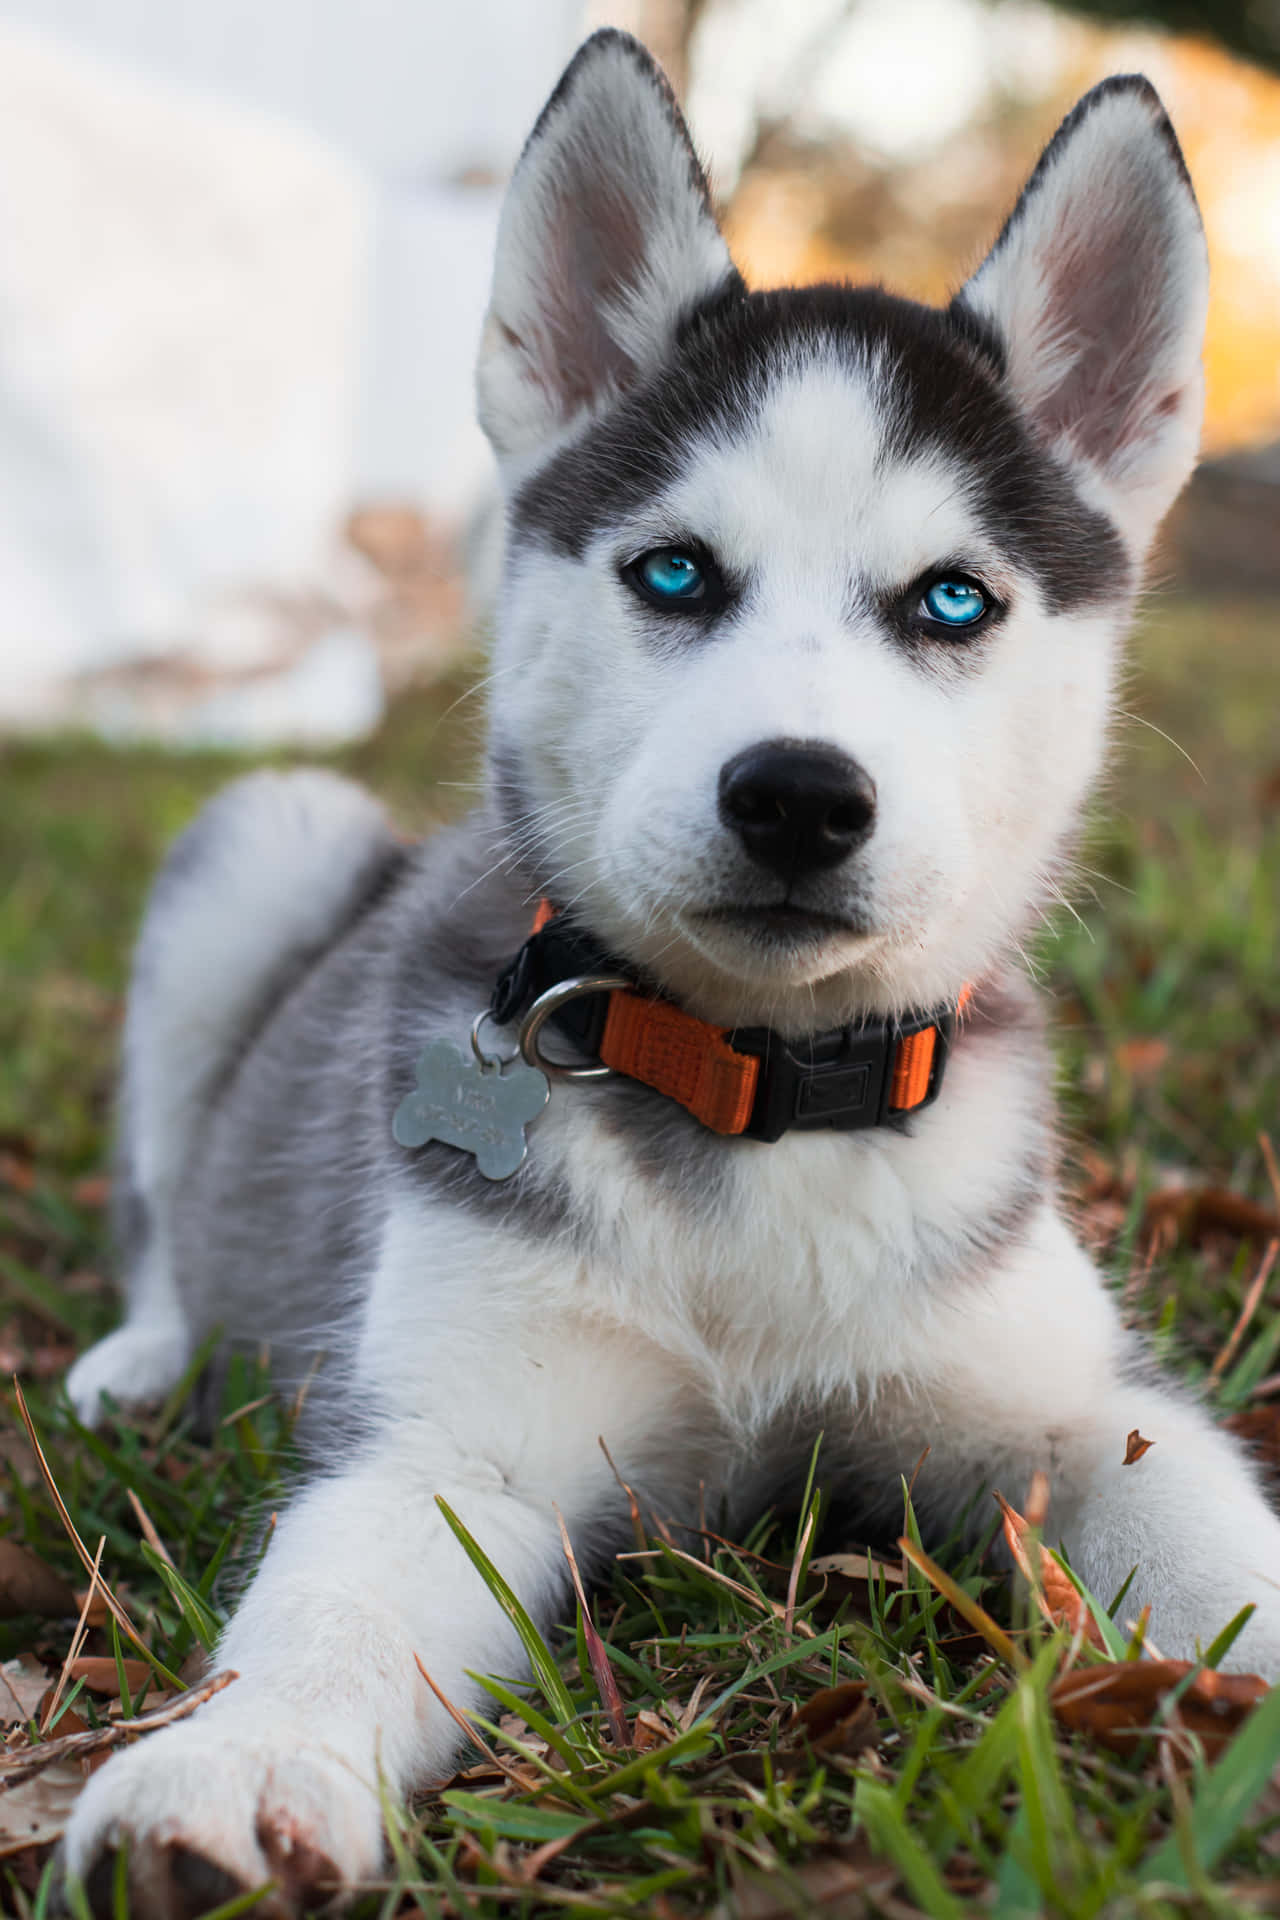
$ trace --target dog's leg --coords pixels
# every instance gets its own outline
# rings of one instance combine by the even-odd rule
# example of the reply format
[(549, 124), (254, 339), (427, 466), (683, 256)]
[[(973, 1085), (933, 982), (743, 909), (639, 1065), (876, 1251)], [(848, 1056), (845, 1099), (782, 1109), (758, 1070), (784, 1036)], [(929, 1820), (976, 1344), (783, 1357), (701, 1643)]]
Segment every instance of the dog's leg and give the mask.
[[(934, 1449), (918, 1482), (922, 1503), (938, 1523), (986, 1482), (1018, 1504), (1034, 1469), (1046, 1471), (1052, 1495), (1045, 1538), (1063, 1543), (1077, 1572), (1106, 1605), (1137, 1565), (1122, 1611), (1131, 1620), (1149, 1602), (1151, 1639), (1167, 1656), (1192, 1657), (1248, 1602), (1258, 1608), (1227, 1663), (1280, 1678), (1280, 1527), (1239, 1448), (1189, 1395), (1161, 1377), (1120, 1324), (1112, 1296), (1059, 1217), (1046, 1209), (1004, 1267), (938, 1316), (935, 1353), (925, 1356), (915, 1406), (901, 1411), (903, 1457), (928, 1439)], [(1127, 1435), (1136, 1427), (1153, 1445), (1134, 1465), (1124, 1465)]]
[(191, 1340), (172, 1257), (170, 1224), (196, 1136), (219, 1083), (290, 971), (322, 946), (393, 844), (381, 810), (366, 793), (325, 771), (253, 774), (220, 793), (176, 843), (155, 885), (139, 943), (126, 1018), (114, 1211), (128, 1298), (125, 1324), (80, 1358), (68, 1376), (68, 1393), (86, 1425), (100, 1419), (103, 1393), (124, 1404), (150, 1401), (176, 1384), (190, 1356)]
[(644, 1480), (644, 1459), (664, 1457), (683, 1417), (668, 1365), (633, 1338), (592, 1336), (545, 1324), (504, 1340), (500, 1324), (484, 1337), (477, 1321), (463, 1343), (442, 1333), (429, 1379), (420, 1382), (420, 1414), (397, 1416), (348, 1471), (310, 1487), (285, 1516), (215, 1658), (240, 1677), (190, 1720), (140, 1743), (94, 1775), (73, 1815), (66, 1842), (67, 1862), (109, 1913), (110, 1853), (124, 1842), (138, 1918), (202, 1910), (210, 1883), (226, 1891), (276, 1879), (288, 1906), (333, 1880), (343, 1885), (377, 1874), (382, 1854), (379, 1778), (393, 1795), (448, 1772), (461, 1743), (458, 1729), (419, 1673), (418, 1659), (447, 1698), (464, 1709), (482, 1697), (467, 1671), (517, 1673), (527, 1666), (512, 1624), (488, 1592), (435, 1504), (444, 1497), (543, 1628), (572, 1612), (556, 1512), (559, 1506), (584, 1566), (598, 1565), (627, 1534), (625, 1503), (597, 1441), (604, 1433), (621, 1468)]

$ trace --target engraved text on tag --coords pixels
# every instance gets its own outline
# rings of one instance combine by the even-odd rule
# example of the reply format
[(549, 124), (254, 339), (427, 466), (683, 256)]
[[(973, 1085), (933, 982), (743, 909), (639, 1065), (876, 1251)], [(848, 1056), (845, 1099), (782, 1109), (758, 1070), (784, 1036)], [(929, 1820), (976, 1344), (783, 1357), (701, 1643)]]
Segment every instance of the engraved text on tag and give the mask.
[(405, 1148), (416, 1148), (437, 1140), (473, 1155), (479, 1172), (491, 1180), (503, 1180), (518, 1171), (527, 1151), (525, 1127), (545, 1106), (550, 1091), (545, 1075), (518, 1059), (503, 1067), (495, 1062), (483, 1066), (471, 1050), (464, 1051), (446, 1038), (430, 1041), (419, 1057), (416, 1069), (417, 1086), (399, 1104), (393, 1122), (393, 1137)]

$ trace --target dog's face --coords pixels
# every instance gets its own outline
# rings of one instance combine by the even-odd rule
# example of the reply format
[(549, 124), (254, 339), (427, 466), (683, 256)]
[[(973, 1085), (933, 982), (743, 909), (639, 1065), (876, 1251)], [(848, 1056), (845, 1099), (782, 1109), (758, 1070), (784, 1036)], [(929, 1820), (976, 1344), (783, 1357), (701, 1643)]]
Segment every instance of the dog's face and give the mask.
[(509, 495), (508, 550), (495, 677), (493, 759), (512, 844), (530, 880), (709, 1019), (807, 1030), (869, 1007), (893, 1011), (947, 1002), (1000, 955), (1044, 894), (1103, 750), (1115, 650), (1155, 525), (1189, 472), (1198, 433), (1205, 266), (1199, 219), (1169, 124), (1145, 82), (1112, 82), (1087, 97), (1054, 141), (991, 255), (946, 312), (846, 287), (748, 295), (727, 256), (680, 118), (660, 76), (632, 41), (606, 32), (581, 50), (532, 136), (508, 198), (479, 372), (481, 415), (502, 461)]

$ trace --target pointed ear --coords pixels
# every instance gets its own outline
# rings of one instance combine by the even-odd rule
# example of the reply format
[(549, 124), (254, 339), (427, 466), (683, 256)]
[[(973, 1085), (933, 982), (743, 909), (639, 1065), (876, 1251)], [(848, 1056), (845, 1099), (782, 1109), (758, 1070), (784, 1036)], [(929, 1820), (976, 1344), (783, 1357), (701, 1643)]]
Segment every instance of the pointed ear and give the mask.
[(499, 456), (530, 456), (582, 412), (608, 400), (661, 358), (684, 311), (738, 279), (711, 209), (708, 187), (669, 85), (646, 51), (626, 34), (606, 28), (579, 49), (536, 124), (509, 187), (499, 226), (493, 287), (482, 339), (477, 376), (480, 420)]
[(1038, 437), (1072, 466), (1085, 492), (1115, 520), (1135, 553), (1142, 553), (1195, 463), (1202, 408), (1201, 352), (1208, 288), (1207, 257), (1198, 208), (1176, 137), (1155, 91), (1141, 75), (1108, 79), (1082, 99), (1048, 146), (990, 255), (954, 302), (957, 309), (975, 316), (1003, 353), (1009, 384)]

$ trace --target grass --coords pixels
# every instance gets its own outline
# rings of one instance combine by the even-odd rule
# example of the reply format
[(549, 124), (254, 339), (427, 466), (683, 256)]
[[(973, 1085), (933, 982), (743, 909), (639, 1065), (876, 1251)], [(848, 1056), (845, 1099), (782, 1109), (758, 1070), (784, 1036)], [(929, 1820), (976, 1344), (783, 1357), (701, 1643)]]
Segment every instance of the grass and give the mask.
[[(904, 1489), (905, 1553), (889, 1542), (884, 1563), (815, 1575), (801, 1524), (767, 1515), (743, 1542), (665, 1538), (658, 1516), (642, 1515), (635, 1553), (551, 1649), (535, 1648), (533, 1689), (494, 1682), (476, 1750), (445, 1792), (387, 1813), (394, 1848), (387, 1883), (364, 1896), (362, 1914), (681, 1914), (714, 1911), (743, 1920), (807, 1913), (954, 1916), (1233, 1915), (1276, 1910), (1280, 1801), (1269, 1782), (1280, 1756), (1280, 1692), (1267, 1699), (1220, 1755), (1168, 1733), (1121, 1754), (1065, 1729), (1052, 1704), (1068, 1636), (1043, 1625), (1022, 1582), (1012, 1587), (954, 1541), (922, 1562)], [(1125, 1291), (1125, 1310), (1224, 1412), (1266, 1410), (1280, 1364), (1280, 1305), (1263, 1296), (1227, 1364), (1217, 1365), (1261, 1253), (1248, 1219), (1208, 1202), (1196, 1214), (1169, 1197), (1179, 1183), (1270, 1203), (1260, 1133), (1276, 1131), (1280, 1100), (1280, 801), (1274, 787), (1272, 610), (1165, 605), (1147, 621), (1129, 708), (1181, 742), (1200, 773), (1148, 725), (1126, 725), (1123, 770), (1082, 860), (1092, 871), (1075, 919), (1064, 913), (1035, 956), (1054, 1005), (1081, 1220)], [(116, 752), (88, 742), (50, 741), (0, 748), (0, 1343), (5, 1371), (18, 1370), (61, 1495), (143, 1640), (149, 1661), (188, 1677), (216, 1630), (231, 1564), (256, 1554), (289, 1470), (289, 1415), (254, 1368), (237, 1368), (212, 1442), (195, 1440), (180, 1399), (98, 1436), (79, 1430), (58, 1389), (70, 1353), (111, 1324), (100, 1173), (128, 944), (160, 847), (235, 766), (225, 757)], [(463, 679), (401, 702), (382, 735), (337, 762), (373, 782), (414, 829), (458, 807), (476, 739)], [(8, 1396), (12, 1424), (0, 1436), (0, 1522), (58, 1572), (84, 1582)], [(166, 1685), (122, 1666), (113, 1692), (72, 1680), (49, 1735), (150, 1709)], [(57, 1673), (70, 1644), (70, 1622), (22, 1614), (0, 1620), (0, 1656)], [(25, 1917), (50, 1911), (48, 1848), (31, 1846), (0, 1862), (0, 1905)], [(139, 1656), (105, 1624), (89, 1626), (85, 1652)], [(859, 1551), (864, 1543), (824, 1539), (822, 1551)]]

